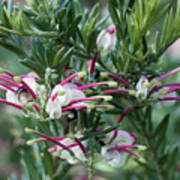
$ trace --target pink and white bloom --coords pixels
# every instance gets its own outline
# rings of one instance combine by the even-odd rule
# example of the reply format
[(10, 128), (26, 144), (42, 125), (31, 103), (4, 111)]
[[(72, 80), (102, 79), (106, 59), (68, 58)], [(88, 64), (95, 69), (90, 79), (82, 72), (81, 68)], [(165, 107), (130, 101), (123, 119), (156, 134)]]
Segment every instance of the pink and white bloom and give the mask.
[[(65, 160), (70, 164), (76, 164), (80, 161), (77, 160), (83, 161), (83, 162), (87, 161), (87, 159), (85, 155), (85, 154), (77, 143), (77, 142), (73, 140), (70, 138), (65, 138), (65, 139), (61, 141), (61, 143), (68, 147), (72, 147), (70, 148), (71, 150), (74, 154), (74, 156), (71, 155), (67, 150), (63, 150), (62, 147), (58, 146), (57, 150), (56, 151), (56, 152), (60, 152), (59, 158), (60, 156), (60, 158)], [(76, 135), (76, 137), (78, 136), (79, 138), (83, 135), (79, 135), (80, 134)], [(85, 147), (85, 143), (84, 142), (82, 143), (83, 147)]]
[(133, 148), (138, 148), (138, 146), (134, 145), (134, 142), (136, 142), (136, 138), (130, 133), (126, 131), (120, 130), (114, 130), (106, 135), (105, 143), (106, 142), (107, 142), (111, 143), (102, 148), (102, 152), (101, 153), (105, 160), (110, 166), (115, 167), (122, 167), (125, 162), (125, 152), (126, 152), (136, 157), (139, 157), (135, 153), (128, 149)]
[(68, 83), (63, 86), (59, 84), (55, 86), (47, 103), (46, 107), (46, 111), (49, 115), (51, 119), (57, 119), (61, 117), (62, 113), (62, 107), (66, 106), (72, 101), (73, 101), (84, 98), (86, 97), (84, 93), (81, 91), (76, 89), (77, 87), (77, 86), (71, 83)]
[(94, 106), (84, 102), (89, 101), (96, 100), (100, 99), (109, 100), (112, 98), (109, 96), (100, 96), (86, 97), (86, 96), (83, 90), (93, 87), (102, 86), (106, 85), (109, 86), (116, 86), (116, 82), (102, 82), (85, 85), (82, 85), (78, 86), (73, 83), (70, 83), (70, 81), (77, 77), (81, 77), (85, 76), (85, 72), (79, 72), (81, 73), (76, 73), (68, 77), (57, 85), (54, 88), (51, 93), (51, 95), (49, 99), (48, 100), (46, 107), (46, 111), (49, 115), (50, 119), (59, 119), (64, 111), (75, 109), (81, 110), (91, 108), (105, 108), (110, 106), (100, 105), (96, 105)]
[(116, 41), (115, 28), (113, 28), (107, 31), (104, 30), (100, 32), (100, 33), (97, 38), (96, 45), (97, 43), (98, 49), (102, 50), (101, 51), (101, 54), (104, 56), (108, 54), (108, 52), (114, 49), (115, 47)]
[[(33, 101), (38, 95), (41, 100), (43, 98), (45, 91), (45, 86), (41, 85), (38, 84), (34, 78), (28, 77), (26, 77), (22, 79), (22, 84), (19, 88), (15, 87), (14, 88), (15, 92), (11, 91), (12, 90), (7, 90), (6, 95), (6, 97), (7, 101), (18, 104), (19, 105), (26, 105), (28, 103)], [(32, 92), (29, 92), (30, 89)], [(33, 92), (34, 96), (31, 93)], [(28, 85), (28, 89), (27, 87)]]
[(27, 128), (25, 129), (26, 133), (32, 133), (36, 134), (41, 137), (42, 137), (41, 139), (37, 139), (31, 140), (27, 142), (28, 145), (32, 145), (35, 143), (40, 142), (49, 141), (55, 144), (55, 146), (49, 149), (49, 152), (52, 153), (60, 158), (65, 160), (69, 163), (72, 164), (76, 164), (80, 162), (85, 162), (87, 161), (86, 152), (86, 141), (81, 142), (81, 141), (78, 139), (82, 137), (82, 133), (81, 135), (78, 131), (72, 138), (68, 137), (50, 137), (37, 131), (30, 129)]
[(146, 84), (149, 83), (147, 78), (145, 76), (141, 78), (140, 79), (137, 84), (136, 86), (137, 92), (136, 93), (136, 97), (139, 98), (146, 99), (146, 98), (148, 94), (148, 86), (147, 88)]

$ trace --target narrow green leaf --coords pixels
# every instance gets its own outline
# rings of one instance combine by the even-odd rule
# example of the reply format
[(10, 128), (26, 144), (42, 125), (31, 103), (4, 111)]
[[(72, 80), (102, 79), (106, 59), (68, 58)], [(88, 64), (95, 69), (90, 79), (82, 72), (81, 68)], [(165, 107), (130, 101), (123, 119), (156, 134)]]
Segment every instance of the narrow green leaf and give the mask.
[(43, 156), (44, 158), (43, 159), (45, 163), (46, 171), (49, 176), (52, 177), (54, 173), (54, 169), (52, 157), (46, 148), (45, 150), (44, 148), (43, 152)]
[(69, 63), (71, 55), (72, 55), (74, 48), (75, 47), (70, 48), (64, 55), (64, 57), (63, 55), (59, 62), (59, 66), (58, 70), (61, 72), (64, 66), (65, 66)]
[(170, 116), (168, 113), (161, 121), (157, 127), (154, 133), (153, 132), (153, 137), (160, 137), (158, 138), (164, 137), (165, 139), (165, 133), (167, 129)]
[(29, 59), (25, 59), (23, 60), (19, 60), (19, 62), (32, 70), (33, 70), (39, 75), (42, 77), (44, 73), (45, 70), (43, 69), (45, 68), (41, 67), (43, 66), (38, 63)]

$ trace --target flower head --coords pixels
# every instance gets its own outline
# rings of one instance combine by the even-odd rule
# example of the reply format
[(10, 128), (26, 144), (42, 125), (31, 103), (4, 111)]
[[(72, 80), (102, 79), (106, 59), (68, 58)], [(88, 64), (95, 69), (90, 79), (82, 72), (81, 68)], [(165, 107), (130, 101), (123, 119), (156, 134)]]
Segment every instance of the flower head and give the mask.
[(139, 97), (143, 99), (147, 99), (146, 98), (148, 94), (148, 87), (146, 85), (148, 82), (148, 80), (145, 76), (141, 78), (140, 79), (137, 84), (136, 87), (137, 90), (136, 97)]
[(101, 49), (101, 54), (104, 56), (111, 50), (115, 48), (116, 39), (115, 32), (115, 28), (113, 28), (107, 31), (103, 30), (99, 35), (97, 39), (97, 42), (96, 42), (99, 49)]
[(107, 145), (102, 148), (102, 152), (101, 153), (105, 160), (110, 166), (115, 167), (121, 167), (125, 162), (125, 155), (124, 153), (126, 152), (134, 156), (139, 157), (135, 153), (128, 149), (131, 148), (137, 148), (137, 146), (133, 143), (136, 142), (136, 138), (130, 133), (126, 131), (120, 130), (114, 130), (106, 135), (106, 139), (105, 142), (108, 142), (111, 143)]

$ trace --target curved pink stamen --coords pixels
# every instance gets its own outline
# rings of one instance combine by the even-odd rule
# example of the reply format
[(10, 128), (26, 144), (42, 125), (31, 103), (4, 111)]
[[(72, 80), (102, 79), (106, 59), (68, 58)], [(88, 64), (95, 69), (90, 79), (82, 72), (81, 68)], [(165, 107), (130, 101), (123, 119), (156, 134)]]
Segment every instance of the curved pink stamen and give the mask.
[(68, 149), (78, 146), (78, 144), (71, 144), (67, 146)]
[(6, 104), (10, 106), (14, 107), (18, 109), (21, 109), (22, 111), (23, 107), (19, 105), (8, 101), (3, 99), (0, 99), (0, 103)]
[(54, 101), (58, 95), (58, 92), (56, 92), (51, 98), (52, 101)]
[(157, 81), (160, 81), (176, 73), (180, 71), (180, 67), (179, 67), (175, 69), (162, 76), (157, 79)]
[(93, 74), (95, 68), (95, 64), (97, 60), (98, 56), (98, 51), (96, 51), (94, 56), (92, 60), (90, 62), (90, 66), (89, 64), (90, 68), (90, 74)]
[(6, 74), (11, 78), (15, 77), (14, 76), (13, 74), (7, 71), (2, 71)]
[(96, 97), (90, 97), (84, 98), (77, 100), (72, 101), (68, 104), (70, 105), (82, 102), (95, 100), (104, 99), (104, 97), (100, 97), (96, 96), (98, 97), (94, 96)]
[(176, 87), (170, 88), (167, 93), (170, 93), (175, 91), (180, 90), (180, 86), (178, 86)]
[(70, 106), (62, 109), (62, 112), (68, 111), (74, 109), (87, 109), (87, 106), (85, 105), (78, 105), (76, 106)]
[(139, 158), (139, 156), (135, 153), (130, 150), (126, 149), (124, 149), (120, 150), (128, 153), (131, 154), (131, 155), (137, 157), (135, 158)]
[(62, 86), (63, 86), (70, 81), (78, 76), (78, 73), (76, 73), (70, 76), (59, 84)]
[(77, 86), (82, 86), (82, 84), (78, 82), (73, 82), (73, 84), (75, 84)]
[(68, 149), (65, 145), (57, 141), (50, 137), (36, 131), (37, 132), (33, 132), (36, 134), (46, 139), (47, 140), (52, 142), (57, 145), (66, 150)]
[(1, 82), (0, 81), (0, 85), (4, 87), (8, 90), (12, 91), (13, 92), (17, 92), (15, 90), (6, 84)]
[(132, 85), (131, 84), (122, 78), (119, 77), (113, 74), (109, 73), (108, 76), (124, 84), (128, 87)]
[(124, 89), (110, 89), (112, 90), (107, 90), (103, 91), (103, 94), (110, 94), (117, 93), (128, 92), (128, 90)]
[(40, 113), (41, 111), (40, 107), (36, 104), (33, 104), (33, 106), (36, 112)]
[[(52, 137), (52, 139), (57, 141), (61, 141), (65, 139), (64, 137)], [(47, 138), (38, 138), (40, 139), (35, 139), (35, 142), (40, 142), (47, 141)]]
[(80, 90), (81, 90), (93, 87), (105, 85), (108, 85), (108, 82), (98, 82), (100, 83), (95, 83), (82, 86), (81, 86), (75, 89)]
[(137, 138), (133, 133), (129, 132), (128, 133), (134, 140), (135, 141), (131, 144), (136, 144), (137, 140)]
[(156, 85), (154, 86), (153, 86), (149, 92), (149, 94), (152, 94), (155, 90), (159, 88), (160, 87)]
[(0, 89), (4, 91), (7, 91), (8, 89), (2, 86), (0, 86)]
[(24, 87), (28, 90), (31, 95), (33, 99), (37, 99), (37, 97), (35, 93), (34, 92), (26, 82), (22, 81), (21, 83), (22, 83)]
[(176, 83), (172, 84), (164, 84), (161, 86), (166, 87), (180, 87), (180, 83)]
[(3, 76), (5, 78), (10, 79), (14, 79), (12, 77), (7, 74), (1, 74), (1, 76)]
[(109, 30), (108, 29), (108, 33), (111, 35), (114, 34), (114, 33), (116, 29), (117, 28), (113, 28)]
[(159, 101), (180, 101), (180, 97), (163, 97), (165, 98), (160, 98)]
[(121, 123), (122, 122), (124, 118), (129, 112), (130, 111), (132, 110), (132, 107), (127, 107), (123, 112), (119, 119), (118, 118), (117, 123)]
[(57, 151), (58, 149), (58, 145), (55, 145), (55, 146), (49, 149), (48, 148), (48, 152), (53, 153)]
[(138, 148), (138, 146), (134, 145), (122, 145), (120, 146), (115, 146), (114, 149), (117, 150), (122, 150), (128, 148)]
[(112, 143), (114, 141), (118, 134), (118, 129), (115, 129), (113, 134), (112, 138), (111, 138), (109, 143)]
[(86, 154), (86, 149), (83, 144), (82, 144), (78, 138), (75, 138), (75, 140), (84, 154)]
[(4, 81), (18, 88), (21, 87), (20, 85), (12, 81), (1, 76), (0, 75), (0, 80)]
[(26, 75), (20, 75), (19, 77), (22, 79), (27, 78), (31, 78), (35, 80), (36, 80), (40, 79), (37, 77), (33, 77)]

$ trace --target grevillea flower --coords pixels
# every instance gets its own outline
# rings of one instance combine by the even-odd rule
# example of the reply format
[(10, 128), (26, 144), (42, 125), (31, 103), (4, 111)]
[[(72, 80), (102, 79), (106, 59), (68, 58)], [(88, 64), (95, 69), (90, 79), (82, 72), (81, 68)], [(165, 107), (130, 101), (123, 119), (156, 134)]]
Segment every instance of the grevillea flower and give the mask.
[(115, 28), (113, 28), (107, 31), (104, 30), (100, 32), (99, 37), (98, 35), (96, 43), (98, 47), (99, 50), (100, 48), (101, 52), (101, 53), (104, 57), (111, 49), (112, 51), (115, 47), (116, 42), (115, 29)]
[[(69, 163), (71, 164), (75, 164), (79, 162), (78, 160), (83, 161), (83, 162), (87, 161), (87, 159), (85, 155), (85, 153), (75, 140), (73, 140), (70, 138), (65, 138), (65, 139), (61, 141), (61, 143), (70, 148), (74, 155), (73, 157), (67, 150), (63, 150), (62, 147), (58, 146), (58, 147), (55, 153), (59, 152), (59, 156), (60, 158), (65, 160)], [(83, 135), (76, 134), (75, 136), (80, 138)], [(85, 142), (84, 142), (80, 144), (83, 145), (81, 146), (85, 147)]]
[(71, 164), (75, 164), (79, 162), (83, 162), (87, 161), (86, 152), (86, 141), (81, 142), (79, 139), (80, 138), (83, 136), (78, 132), (71, 138), (69, 137), (50, 137), (38, 132), (37, 131), (26, 128), (25, 131), (28, 133), (32, 133), (36, 134), (41, 137), (42, 137), (41, 139), (37, 139), (31, 140), (27, 142), (28, 145), (32, 145), (35, 143), (40, 142), (49, 141), (57, 145), (49, 149), (49, 152), (52, 153), (60, 158), (65, 160), (69, 163)]
[(44, 93), (45, 89), (46, 88), (42, 85), (39, 85), (34, 78), (28, 77), (24, 77), (20, 83), (18, 84), (23, 84), (18, 88), (14, 87), (15, 92), (14, 92), (11, 90), (7, 90), (6, 95), (6, 97), (7, 101), (18, 104), (19, 105), (24, 105), (28, 103), (33, 101), (34, 98), (35, 100), (37, 96), (42, 97)]
[(84, 93), (81, 91), (76, 89), (77, 87), (77, 86), (71, 83), (68, 83), (63, 86), (61, 85), (56, 85), (52, 91), (51, 96), (48, 101), (46, 108), (46, 112), (49, 113), (51, 119), (57, 119), (61, 117), (62, 113), (62, 108), (60, 107), (66, 106), (72, 101), (84, 98), (86, 97)]
[[(71, 80), (83, 78), (87, 74), (84, 72), (75, 73), (71, 75), (54, 87), (51, 92), (50, 97), (46, 97), (48, 93), (48, 89), (45, 89), (45, 86), (37, 83), (38, 77), (37, 78), (33, 72), (27, 75), (22, 75), (19, 77), (17, 77), (7, 71), (3, 71), (3, 73), (0, 77), (0, 80), (5, 82), (0, 82), (1, 89), (6, 91), (6, 100), (0, 99), (0, 103), (3, 103), (14, 107), (20, 109), (25, 109), (27, 104), (32, 105), (28, 107), (33, 107), (35, 111), (39, 113), (42, 109), (39, 107), (44, 107), (48, 115), (50, 119), (58, 119), (62, 116), (63, 112), (67, 111), (100, 108), (113, 108), (109, 105), (95, 105), (87, 103), (88, 101), (92, 101), (101, 99), (106, 101), (111, 100), (111, 96), (96, 96), (86, 97), (84, 90), (93, 87), (102, 86), (106, 85), (112, 87), (116, 86), (117, 82), (101, 82), (85, 85), (79, 84), (73, 83), (75, 82), (70, 83)], [(7, 85), (7, 83), (11, 85)]]
[(137, 158), (139, 158), (139, 156), (129, 149), (134, 148), (138, 149), (138, 146), (133, 144), (136, 142), (136, 137), (130, 133), (126, 131), (119, 130), (115, 130), (115, 132), (111, 132), (106, 135), (106, 137), (105, 142), (109, 142), (111, 144), (108, 144), (102, 148), (102, 152), (101, 153), (103, 157), (108, 164), (113, 167), (122, 167), (125, 162), (125, 152), (126, 152), (136, 157)]
[(46, 108), (46, 112), (50, 115), (50, 119), (59, 119), (62, 115), (63, 112), (68, 111), (75, 109), (81, 110), (90, 108), (108, 108), (111, 106), (101, 105), (97, 105), (93, 106), (92, 104), (89, 104), (86, 102), (100, 99), (109, 100), (111, 99), (111, 96), (98, 96), (86, 97), (86, 96), (83, 90), (92, 87), (102, 86), (104, 85), (113, 86), (117, 84), (114, 82), (102, 82), (85, 85), (78, 86), (73, 83), (68, 82), (70, 81), (77, 77), (84, 77), (86, 74), (83, 72), (79, 72), (81, 73), (76, 73), (68, 77), (63, 81), (59, 83), (61, 84), (56, 85), (52, 91), (50, 98), (48, 100)]
[[(34, 106), (35, 111), (39, 112), (41, 110), (40, 109), (36, 103), (35, 105), (35, 100), (36, 102), (37, 98), (41, 100), (42, 99), (44, 94), (45, 88), (43, 85), (39, 85), (36, 81), (38, 78), (33, 72), (27, 75), (23, 75), (19, 77), (17, 77), (11, 73), (5, 70), (1, 70), (0, 80), (3, 82), (0, 82), (0, 85), (4, 88), (0, 88), (5, 91), (6, 91), (6, 101), (5, 99), (1, 99), (1, 103), (3, 103), (14, 107), (19, 109), (23, 109), (24, 108), (23, 106), (28, 104), (32, 104), (33, 108)], [(33, 77), (32, 75), (33, 73)]]
[(146, 84), (149, 83), (147, 78), (145, 76), (141, 78), (140, 79), (137, 84), (136, 86), (137, 92), (136, 93), (136, 97), (143, 98), (141, 99), (146, 99), (146, 98), (148, 94), (148, 86), (147, 88)]

